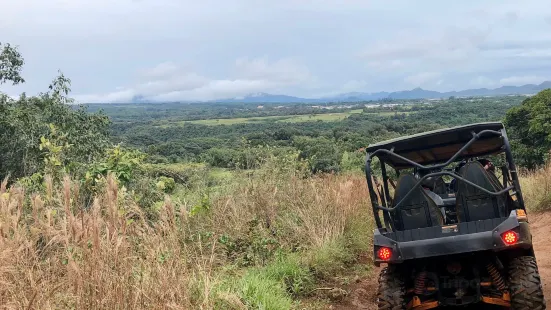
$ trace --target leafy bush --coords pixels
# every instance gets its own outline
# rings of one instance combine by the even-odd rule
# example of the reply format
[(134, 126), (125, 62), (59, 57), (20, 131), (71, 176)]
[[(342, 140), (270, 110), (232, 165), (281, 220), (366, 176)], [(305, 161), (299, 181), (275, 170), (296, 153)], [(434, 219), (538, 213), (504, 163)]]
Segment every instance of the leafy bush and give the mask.
[(342, 156), (341, 163), (340, 165), (343, 171), (352, 171), (356, 172), (359, 171), (363, 171), (365, 165), (365, 161), (366, 155), (364, 152), (349, 152), (345, 151)]
[(223, 245), (227, 257), (233, 262), (240, 266), (253, 266), (266, 264), (274, 255), (279, 249), (279, 245), (277, 239), (260, 227), (260, 222), (256, 219), (248, 222), (249, 229), (244, 236), (235, 238), (235, 239), (227, 235), (223, 235), (219, 238), (219, 242)]
[(169, 194), (173, 192), (176, 186), (176, 184), (173, 178), (165, 177), (166, 176), (161, 176), (158, 181), (157, 184), (157, 188), (162, 191)]
[(146, 154), (141, 153), (140, 151), (122, 148), (119, 144), (113, 148), (107, 149), (104, 157), (98, 161), (94, 162), (86, 173), (86, 179), (91, 179), (96, 178), (99, 176), (106, 176), (109, 174), (113, 174), (118, 180), (124, 184), (128, 184), (135, 176), (142, 164)]
[(300, 152), (300, 158), (309, 161), (310, 168), (313, 173), (324, 172), (336, 172), (340, 171), (341, 154), (342, 154), (337, 145), (332, 141), (323, 137), (316, 138), (298, 137), (294, 137), (293, 144)]
[(157, 178), (161, 180), (165, 180), (172, 179), (175, 184), (180, 184), (190, 188), (200, 181), (199, 179), (204, 178), (208, 170), (205, 164), (187, 163), (175, 163), (173, 164), (147, 164), (143, 165), (143, 169), (148, 176), (153, 178)]

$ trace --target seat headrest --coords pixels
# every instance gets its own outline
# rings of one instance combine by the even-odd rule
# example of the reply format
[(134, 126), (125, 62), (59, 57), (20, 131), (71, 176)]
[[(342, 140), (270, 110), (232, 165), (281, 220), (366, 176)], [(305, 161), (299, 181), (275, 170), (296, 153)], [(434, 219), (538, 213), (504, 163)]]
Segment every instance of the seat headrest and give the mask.
[(426, 187), (432, 190), (434, 189), (436, 183), (437, 177), (429, 177), (425, 179), (421, 182), (422, 186)]

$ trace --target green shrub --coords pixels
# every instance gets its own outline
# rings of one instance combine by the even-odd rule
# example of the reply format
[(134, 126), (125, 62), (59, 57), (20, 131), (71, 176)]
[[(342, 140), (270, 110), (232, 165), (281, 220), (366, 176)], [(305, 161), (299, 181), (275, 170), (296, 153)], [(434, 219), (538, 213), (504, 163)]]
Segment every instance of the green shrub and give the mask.
[(176, 184), (173, 178), (162, 176), (160, 177), (159, 178), (157, 184), (157, 189), (164, 192), (165, 193), (172, 193), (174, 190), (176, 186)]
[(266, 230), (262, 228), (258, 220), (255, 219), (248, 222), (249, 228), (245, 235), (233, 238), (227, 235), (222, 235), (219, 240), (223, 247), (227, 258), (228, 258), (233, 262), (240, 266), (254, 266), (266, 264), (274, 255), (278, 251), (280, 247), (278, 240), (266, 232)]
[(126, 149), (118, 145), (113, 148), (107, 149), (104, 158), (93, 163), (87, 172), (85, 178), (93, 183), (93, 180), (99, 176), (105, 177), (110, 173), (114, 175), (122, 184), (126, 185), (138, 174), (146, 154), (139, 151), (130, 149)]
[(364, 169), (365, 163), (366, 154), (362, 152), (349, 152), (345, 151), (342, 156), (340, 165), (343, 171), (361, 171)]
[(206, 164), (182, 163), (177, 163), (173, 164), (148, 164), (142, 165), (147, 175), (154, 178), (159, 178), (164, 177), (173, 179), (175, 183), (184, 185), (188, 187), (192, 186), (196, 183), (197, 179), (203, 177), (207, 169)]

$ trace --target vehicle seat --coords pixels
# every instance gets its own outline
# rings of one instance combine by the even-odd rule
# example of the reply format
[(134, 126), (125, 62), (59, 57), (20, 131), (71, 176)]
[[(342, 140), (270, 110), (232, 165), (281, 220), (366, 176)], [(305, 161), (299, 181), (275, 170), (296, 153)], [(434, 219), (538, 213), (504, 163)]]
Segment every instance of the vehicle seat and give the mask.
[[(457, 180), (458, 189), (456, 203), (457, 216), (459, 222), (466, 222), (483, 220), (503, 217), (507, 217), (507, 197), (508, 193), (498, 196), (494, 196), (486, 193), (460, 180)], [(503, 188), (496, 176), (492, 177), (483, 167), (479, 162), (469, 162), (459, 170), (459, 175), (471, 182), (481, 187), (490, 191), (501, 191)]]
[(432, 177), (424, 180), (422, 184), (424, 186), (428, 188), (436, 194), (439, 195), (443, 195), (447, 194), (447, 187), (445, 182), (441, 175), (436, 177)]
[[(422, 187), (418, 186), (406, 200), (402, 203), (398, 209), (394, 211), (394, 226), (398, 230), (405, 230), (430, 227), (435, 226), (442, 226), (444, 223), (443, 215), (432, 199), (426, 195)], [(418, 181), (412, 174), (403, 174), (398, 180), (393, 201), (395, 205), (402, 200), (411, 189), (415, 186)]]

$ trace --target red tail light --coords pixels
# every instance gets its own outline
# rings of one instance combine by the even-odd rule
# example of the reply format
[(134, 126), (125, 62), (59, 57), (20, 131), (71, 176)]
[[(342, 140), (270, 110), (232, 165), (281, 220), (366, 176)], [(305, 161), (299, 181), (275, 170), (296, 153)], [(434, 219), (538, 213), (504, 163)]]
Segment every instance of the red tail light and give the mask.
[(508, 245), (512, 245), (517, 243), (518, 241), (518, 236), (516, 232), (512, 231), (508, 231), (504, 233), (503, 232), (502, 237), (503, 241)]
[(377, 254), (380, 260), (386, 261), (390, 260), (390, 259), (392, 255), (392, 250), (389, 248), (385, 247), (381, 247), (378, 251)]

